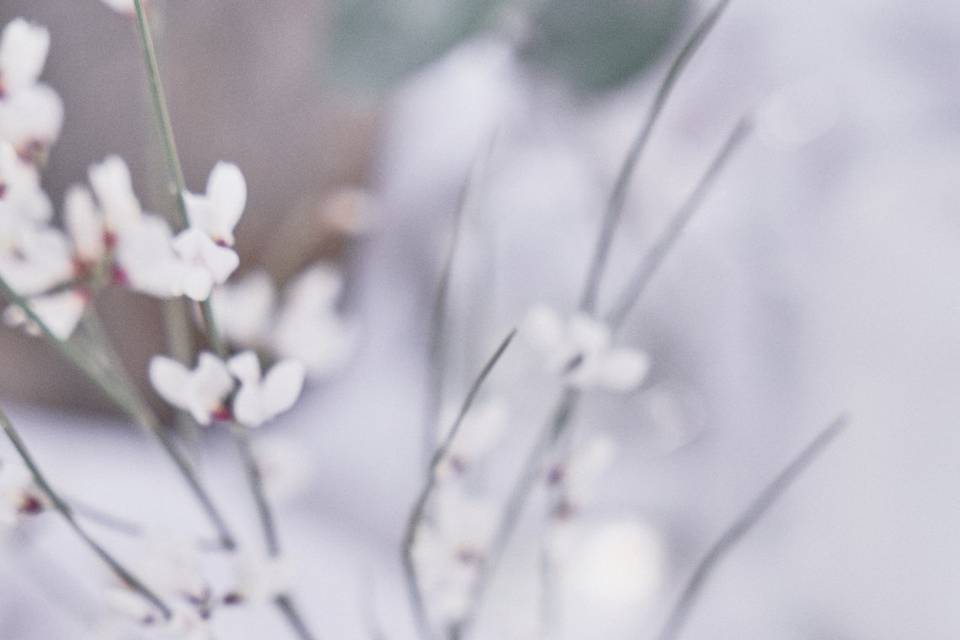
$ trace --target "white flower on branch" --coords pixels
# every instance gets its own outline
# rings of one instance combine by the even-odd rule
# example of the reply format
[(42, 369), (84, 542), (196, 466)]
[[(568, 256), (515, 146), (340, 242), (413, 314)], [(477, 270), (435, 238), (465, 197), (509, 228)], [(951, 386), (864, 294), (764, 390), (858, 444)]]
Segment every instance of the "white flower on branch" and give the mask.
[(597, 436), (574, 450), (567, 460), (556, 465), (548, 471), (547, 482), (560, 498), (554, 517), (561, 520), (567, 518), (585, 506), (593, 496), (603, 474), (609, 467), (613, 460), (616, 449), (614, 442), (606, 436)]
[(232, 357), (227, 365), (230, 371), (240, 381), (240, 387), (233, 400), (233, 416), (240, 423), (252, 427), (257, 427), (288, 410), (294, 405), (302, 390), (305, 376), (305, 369), (299, 361), (288, 359), (273, 365), (266, 375), (262, 375), (259, 360), (255, 352), (248, 351)]
[(311, 378), (321, 378), (342, 367), (353, 351), (355, 338), (353, 329), (338, 314), (336, 305), (343, 286), (343, 276), (331, 266), (319, 264), (306, 270), (287, 286), (284, 293), (284, 300), (270, 338), (270, 349), (278, 358), (294, 358), (304, 363)]
[(119, 234), (136, 226), (142, 221), (143, 211), (141, 205), (133, 189), (129, 168), (123, 159), (114, 155), (106, 158), (101, 162), (90, 167), (88, 171), (88, 178), (95, 194), (104, 218), (106, 230), (112, 234)]
[(582, 389), (599, 388), (624, 392), (638, 388), (649, 370), (649, 358), (643, 353), (634, 349), (613, 347), (609, 327), (584, 314), (576, 314), (569, 318), (564, 318), (556, 311), (544, 306), (537, 306), (528, 312), (521, 328), (521, 333), (531, 345), (542, 353), (547, 369), (553, 373), (561, 376), (568, 385)]
[(239, 265), (239, 257), (234, 250), (216, 243), (206, 233), (192, 227), (177, 235), (173, 242), (173, 250), (183, 263), (178, 270), (182, 279), (181, 287), (184, 294), (195, 301), (203, 301), (209, 298), (214, 286), (225, 283)]
[(49, 32), (43, 27), (32, 24), (19, 17), (7, 25), (0, 36), (0, 139), (12, 144), (23, 161), (33, 164), (42, 164), (47, 150), (59, 135), (63, 118), (63, 106), (59, 96), (51, 88), (37, 82), (46, 61), (50, 43)]
[(233, 230), (244, 212), (247, 198), (247, 188), (245, 179), (239, 168), (231, 163), (219, 162), (211, 172), (207, 182), (206, 193), (202, 195), (189, 193), (184, 194), (191, 227), (204, 231), (215, 243), (232, 247), (235, 241)]
[(0, 274), (15, 291), (22, 295), (27, 296), (43, 293), (71, 278), (75, 274), (70, 245), (64, 234), (54, 228), (37, 226), (20, 229), (14, 250), (5, 255), (0, 255)]
[[(493, 449), (498, 443), (506, 428), (508, 414), (506, 405), (502, 400), (494, 399), (474, 406), (464, 417), (446, 454), (440, 461), (436, 469), (436, 474), (439, 479), (462, 474), (476, 461)], [(460, 407), (451, 405), (442, 411), (439, 438), (441, 442), (446, 438), (457, 417)]]
[(40, 187), (38, 175), (34, 168), (20, 162), (13, 146), (0, 140), (0, 253), (7, 253), (15, 244), (19, 233), (23, 228), (32, 226), (49, 221), (52, 215), (52, 207), (49, 199)]
[(75, 258), (80, 269), (88, 270), (99, 264), (105, 257), (107, 250), (106, 232), (103, 215), (97, 207), (89, 190), (75, 184), (66, 192), (64, 207), (64, 225), (73, 243)]
[(49, 49), (50, 39), (48, 30), (41, 26), (33, 24), (22, 18), (17, 18), (8, 24), (0, 37), (0, 98), (6, 98), (21, 90), (30, 88), (37, 82), (45, 64)]
[(230, 414), (224, 402), (234, 387), (234, 381), (225, 363), (213, 354), (205, 352), (199, 355), (197, 367), (192, 371), (176, 360), (163, 356), (152, 357), (149, 368), (150, 381), (161, 397), (173, 406), (190, 413), (199, 424), (208, 425), (215, 419), (226, 419)]
[(430, 517), (419, 524), (412, 552), (418, 579), (425, 601), (434, 617), (446, 623), (458, 622), (468, 610), (473, 588), (496, 531), (499, 515), (496, 505), (489, 500), (468, 496), (459, 484), (450, 482), (439, 486), (434, 496)]

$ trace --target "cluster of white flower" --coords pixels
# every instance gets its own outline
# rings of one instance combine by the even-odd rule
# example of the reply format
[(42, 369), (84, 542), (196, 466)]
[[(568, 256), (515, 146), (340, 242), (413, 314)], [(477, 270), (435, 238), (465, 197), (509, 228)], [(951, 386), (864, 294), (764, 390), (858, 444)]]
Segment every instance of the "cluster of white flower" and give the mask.
[(339, 314), (337, 306), (343, 287), (343, 276), (333, 267), (322, 263), (313, 265), (298, 275), (284, 288), (282, 300), (271, 277), (263, 270), (253, 271), (236, 282), (217, 289), (213, 298), (216, 320), (225, 338), (238, 347), (267, 352), (277, 358), (295, 358), (304, 363), (311, 378), (321, 378), (342, 367), (353, 351), (355, 331)]
[(583, 389), (603, 389), (622, 392), (634, 390), (642, 383), (649, 369), (649, 358), (643, 353), (634, 349), (613, 347), (610, 329), (606, 325), (584, 314), (576, 314), (566, 319), (556, 311), (545, 306), (536, 306), (529, 311), (521, 327), (521, 333), (530, 345), (542, 353), (547, 371), (560, 376), (568, 386)]
[(188, 412), (201, 425), (209, 425), (215, 420), (234, 420), (249, 427), (257, 427), (291, 408), (301, 393), (305, 376), (304, 366), (298, 361), (289, 359), (278, 362), (263, 376), (258, 357), (254, 351), (247, 351), (234, 356), (225, 362), (213, 354), (205, 352), (199, 355), (197, 366), (191, 370), (176, 360), (163, 356), (155, 356), (150, 363), (149, 374), (151, 382), (159, 394), (174, 407)]
[(188, 540), (164, 532), (152, 535), (147, 544), (149, 549), (137, 567), (138, 573), (146, 578), (159, 596), (172, 610), (170, 619), (166, 619), (150, 604), (126, 585), (113, 586), (107, 590), (107, 614), (101, 623), (100, 638), (128, 638), (130, 630), (149, 633), (151, 637), (185, 640), (206, 640), (211, 637), (213, 615), (220, 609), (249, 604), (265, 604), (288, 589), (291, 577), (287, 567), (275, 559), (242, 555), (230, 561), (233, 576), (227, 584), (215, 584), (207, 577), (205, 563), (196, 545)]

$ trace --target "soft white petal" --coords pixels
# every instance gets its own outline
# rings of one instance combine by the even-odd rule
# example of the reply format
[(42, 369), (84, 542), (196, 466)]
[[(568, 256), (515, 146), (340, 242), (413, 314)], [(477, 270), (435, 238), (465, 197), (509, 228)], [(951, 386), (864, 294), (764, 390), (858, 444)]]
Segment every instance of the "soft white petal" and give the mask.
[(30, 85), (36, 81), (43, 69), (49, 49), (50, 39), (48, 30), (41, 26), (33, 24), (22, 18), (17, 18), (8, 24), (0, 37), (0, 96), (4, 93), (11, 94), (17, 90)]
[(75, 252), (82, 261), (89, 263), (99, 262), (105, 251), (103, 219), (97, 209), (90, 191), (80, 186), (73, 186), (67, 192), (65, 199), (65, 208), (64, 219), (65, 225), (73, 241)]
[(56, 92), (46, 85), (38, 84), (24, 89), (4, 100), (0, 100), (0, 139), (12, 144), (24, 160), (31, 161), (42, 160), (46, 151), (59, 137), (62, 128), (64, 107), (61, 98)]
[(275, 364), (267, 373), (263, 381), (262, 387), (263, 399), (266, 414), (271, 418), (289, 410), (300, 396), (305, 378), (305, 369), (303, 364), (298, 361), (288, 359)]
[(234, 397), (232, 407), (234, 418), (240, 423), (249, 427), (257, 427), (267, 420), (267, 418), (262, 400), (260, 387), (256, 384), (247, 384), (241, 386), (239, 390)]
[[(208, 236), (200, 230), (193, 228), (189, 228), (177, 235), (173, 242), (173, 249), (183, 262), (191, 269), (201, 269), (207, 272), (213, 283), (218, 284), (224, 283), (239, 265), (239, 258), (235, 251), (227, 247), (219, 246)], [(206, 299), (210, 292), (205, 297), (193, 299)]]
[(184, 365), (173, 359), (163, 356), (154, 356), (151, 360), (149, 366), (149, 378), (152, 385), (159, 395), (166, 401), (177, 408), (186, 409), (189, 401), (190, 372)]
[(245, 179), (241, 171), (234, 163), (219, 162), (212, 171), (209, 177), (207, 185), (207, 196), (210, 200), (216, 217), (212, 220), (211, 236), (230, 245), (234, 242), (233, 230), (241, 217), (246, 206), (247, 194), (247, 187)]
[(529, 310), (520, 326), (519, 335), (536, 349), (545, 351), (554, 349), (562, 342), (564, 331), (563, 318), (553, 309), (543, 305), (538, 305)]
[(88, 173), (90, 182), (104, 214), (107, 226), (115, 232), (124, 232), (133, 227), (137, 226), (141, 219), (142, 211), (140, 204), (133, 190), (129, 169), (123, 159), (116, 155), (107, 157), (102, 163), (91, 166)]
[(637, 388), (643, 381), (646, 376), (650, 366), (649, 358), (643, 353), (632, 349), (615, 349), (607, 353), (600, 364), (600, 381), (603, 386), (614, 391), (626, 392)]
[(238, 380), (245, 384), (258, 384), (261, 380), (261, 369), (258, 356), (254, 351), (249, 350), (236, 355), (229, 360), (227, 364), (230, 371)]

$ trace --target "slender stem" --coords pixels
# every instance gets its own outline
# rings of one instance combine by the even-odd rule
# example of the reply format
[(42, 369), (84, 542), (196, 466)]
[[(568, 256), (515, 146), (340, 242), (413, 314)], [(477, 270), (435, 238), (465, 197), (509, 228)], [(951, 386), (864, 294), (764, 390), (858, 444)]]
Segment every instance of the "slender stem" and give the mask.
[(762, 518), (791, 485), (798, 479), (848, 425), (846, 416), (840, 416), (809, 443), (760, 493), (754, 500), (711, 546), (701, 559), (688, 579), (658, 635), (656, 640), (674, 640), (680, 632), (707, 581), (718, 565)]
[(437, 468), (448, 452), (466, 416), (485, 382), (515, 337), (517, 332), (514, 328), (506, 336), (484, 366), (469, 390), (452, 426), (442, 442), (432, 455), (427, 479), (416, 500), (406, 524), (402, 545), (402, 558), (406, 585), (409, 598), (421, 636), (429, 638), (432, 634), (428, 617), (419, 585), (413, 560), (413, 552), (418, 528), (424, 518), (427, 504), (437, 481)]
[(297, 636), (303, 640), (315, 640), (316, 636), (312, 632), (303, 619), (297, 607), (289, 594), (281, 594), (275, 598), (274, 602), (281, 612), (285, 619)]
[(46, 340), (60, 351), (62, 355), (78, 369), (120, 409), (125, 413), (143, 430), (156, 439), (173, 462), (215, 528), (224, 548), (231, 549), (235, 547), (234, 539), (222, 517), (188, 461), (146, 403), (122, 376), (113, 375), (98, 367), (96, 362), (73, 344), (59, 339), (29, 305), (28, 301), (14, 291), (4, 279), (0, 276), (0, 295), (23, 311), (31, 323), (35, 325)]
[(240, 452), (250, 489), (253, 496), (264, 537), (265, 546), (270, 557), (278, 557), (281, 553), (281, 548), (271, 507), (266, 497), (264, 489), (262, 475), (253, 453), (248, 430), (244, 425), (235, 422), (230, 425), (231, 432)]
[(748, 117), (744, 117), (729, 134), (721, 148), (690, 194), (670, 220), (666, 228), (650, 250), (643, 257), (627, 284), (621, 292), (607, 317), (608, 325), (615, 330), (621, 326), (632, 308), (636, 305), (690, 221), (699, 210), (701, 205), (722, 171), (739, 148), (751, 129), (752, 123)]
[(600, 286), (606, 267), (615, 232), (621, 218), (632, 176), (671, 93), (690, 60), (705, 40), (731, 0), (720, 0), (697, 26), (675, 58), (660, 85), (642, 127), (627, 153), (610, 195), (580, 301), (580, 309), (587, 313), (594, 313)]
[(12, 423), (4, 412), (0, 409), (0, 425), (11, 443), (30, 472), (37, 486), (46, 494), (54, 508), (64, 519), (70, 527), (80, 538), (101, 560), (107, 564), (117, 577), (159, 611), (166, 620), (172, 618), (172, 611), (163, 601), (138, 578), (91, 537), (77, 521), (70, 507), (53, 488), (40, 469)]
[(429, 358), (428, 369), (430, 376), (428, 388), (428, 397), (423, 428), (423, 458), (429, 467), (429, 460), (434, 448), (437, 424), (444, 396), (446, 354), (445, 350), (448, 326), (447, 304), (456, 255), (461, 241), (463, 222), (477, 208), (479, 188), (495, 145), (495, 134), (474, 161), (460, 193), (460, 197), (451, 222), (450, 236), (443, 259), (429, 326)]

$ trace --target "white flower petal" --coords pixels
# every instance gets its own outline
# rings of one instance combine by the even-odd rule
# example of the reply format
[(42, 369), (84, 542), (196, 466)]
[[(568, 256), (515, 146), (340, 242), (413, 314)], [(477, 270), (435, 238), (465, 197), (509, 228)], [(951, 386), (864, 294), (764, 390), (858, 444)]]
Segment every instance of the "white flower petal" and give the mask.
[(151, 359), (149, 366), (149, 377), (151, 384), (161, 397), (170, 404), (178, 408), (185, 409), (188, 403), (190, 380), (190, 371), (181, 363), (165, 356), (156, 356)]
[(207, 185), (207, 196), (211, 201), (216, 213), (216, 217), (211, 235), (216, 239), (221, 239), (228, 244), (232, 245), (234, 240), (233, 230), (241, 217), (245, 208), (247, 199), (247, 187), (245, 179), (241, 171), (234, 163), (219, 162), (212, 171), (209, 177)]
[(116, 155), (107, 157), (102, 163), (91, 166), (88, 173), (89, 179), (104, 214), (107, 227), (116, 232), (123, 232), (138, 225), (142, 216), (142, 209), (133, 189), (129, 170), (123, 159)]
[(229, 360), (227, 364), (229, 370), (241, 383), (248, 384), (258, 384), (262, 377), (259, 359), (256, 353), (252, 350), (248, 350), (236, 355)]
[(0, 100), (0, 139), (11, 143), (24, 161), (33, 162), (43, 159), (47, 150), (59, 137), (63, 122), (63, 104), (59, 95), (47, 85), (37, 84), (24, 89), (4, 100)]
[(0, 37), (0, 95), (13, 93), (36, 82), (45, 64), (49, 48), (50, 38), (48, 30), (41, 26), (33, 24), (22, 18), (17, 18), (8, 24)]
[(641, 352), (630, 349), (616, 349), (610, 351), (603, 359), (601, 364), (600, 379), (602, 385), (611, 390), (624, 392), (636, 389), (643, 381), (650, 367), (649, 358)]
[(301, 393), (305, 378), (305, 368), (301, 362), (294, 360), (283, 360), (272, 367), (265, 376), (262, 387), (263, 391), (263, 400), (266, 412), (271, 418), (287, 411), (294, 405)]
[(85, 187), (73, 186), (67, 192), (65, 199), (64, 223), (73, 241), (75, 251), (79, 259), (87, 263), (92, 264), (99, 262), (105, 253), (104, 230), (103, 219), (94, 202), (91, 193)]

